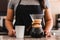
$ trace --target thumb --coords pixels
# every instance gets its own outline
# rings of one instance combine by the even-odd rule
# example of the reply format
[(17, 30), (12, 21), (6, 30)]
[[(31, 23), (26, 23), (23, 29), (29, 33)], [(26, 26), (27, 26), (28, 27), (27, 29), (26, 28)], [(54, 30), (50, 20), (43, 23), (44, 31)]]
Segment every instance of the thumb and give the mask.
[(13, 30), (13, 34), (15, 37), (16, 32), (17, 31)]

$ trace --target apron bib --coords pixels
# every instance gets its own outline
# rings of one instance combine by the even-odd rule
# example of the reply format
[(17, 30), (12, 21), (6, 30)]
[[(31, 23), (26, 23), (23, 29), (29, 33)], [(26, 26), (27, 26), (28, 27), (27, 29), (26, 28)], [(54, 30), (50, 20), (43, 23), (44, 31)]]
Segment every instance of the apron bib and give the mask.
[(43, 10), (42, 12), (40, 5), (20, 5), (20, 2), (19, 2), (17, 7), (16, 10), (16, 19), (15, 26), (18, 25), (25, 25), (25, 33), (28, 31), (26, 29), (30, 27), (29, 32), (31, 30), (31, 26), (30, 28), (32, 21), (32, 20), (30, 16), (30, 14), (43, 14)]

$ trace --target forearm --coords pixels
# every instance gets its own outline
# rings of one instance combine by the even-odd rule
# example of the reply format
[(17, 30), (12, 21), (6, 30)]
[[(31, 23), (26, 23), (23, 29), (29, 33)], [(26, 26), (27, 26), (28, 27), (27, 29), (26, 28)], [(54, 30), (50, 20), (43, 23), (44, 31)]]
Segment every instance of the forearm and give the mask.
[(13, 30), (13, 26), (12, 22), (6, 19), (5, 22), (6, 27), (8, 31)]
[(47, 21), (46, 20), (45, 27), (45, 31), (48, 30), (50, 32), (53, 26), (53, 20), (51, 19)]
[(53, 19), (51, 13), (51, 9), (49, 8), (47, 9), (45, 9), (45, 30), (47, 31), (51, 31), (51, 30), (53, 26)]
[(11, 30), (13, 30), (13, 22), (12, 24), (14, 16), (13, 10), (8, 8), (7, 11), (7, 15), (5, 20), (5, 24), (8, 31)]

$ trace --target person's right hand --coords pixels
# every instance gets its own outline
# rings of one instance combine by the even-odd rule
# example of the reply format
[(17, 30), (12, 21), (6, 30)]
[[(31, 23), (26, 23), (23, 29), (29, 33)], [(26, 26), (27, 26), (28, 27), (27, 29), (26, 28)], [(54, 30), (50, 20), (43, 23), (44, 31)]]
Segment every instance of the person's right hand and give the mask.
[(16, 32), (14, 29), (9, 31), (8, 30), (8, 35), (12, 37), (13, 36), (15, 36)]

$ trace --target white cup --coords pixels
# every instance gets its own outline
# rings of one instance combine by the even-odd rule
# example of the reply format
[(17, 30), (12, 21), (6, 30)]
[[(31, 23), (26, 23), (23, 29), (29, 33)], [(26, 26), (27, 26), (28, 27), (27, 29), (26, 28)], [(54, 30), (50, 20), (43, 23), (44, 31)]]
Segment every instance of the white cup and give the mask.
[(21, 25), (23, 26), (19, 25), (21, 26), (17, 26), (15, 27), (16, 33), (16, 38), (24, 38), (24, 34), (25, 26)]

